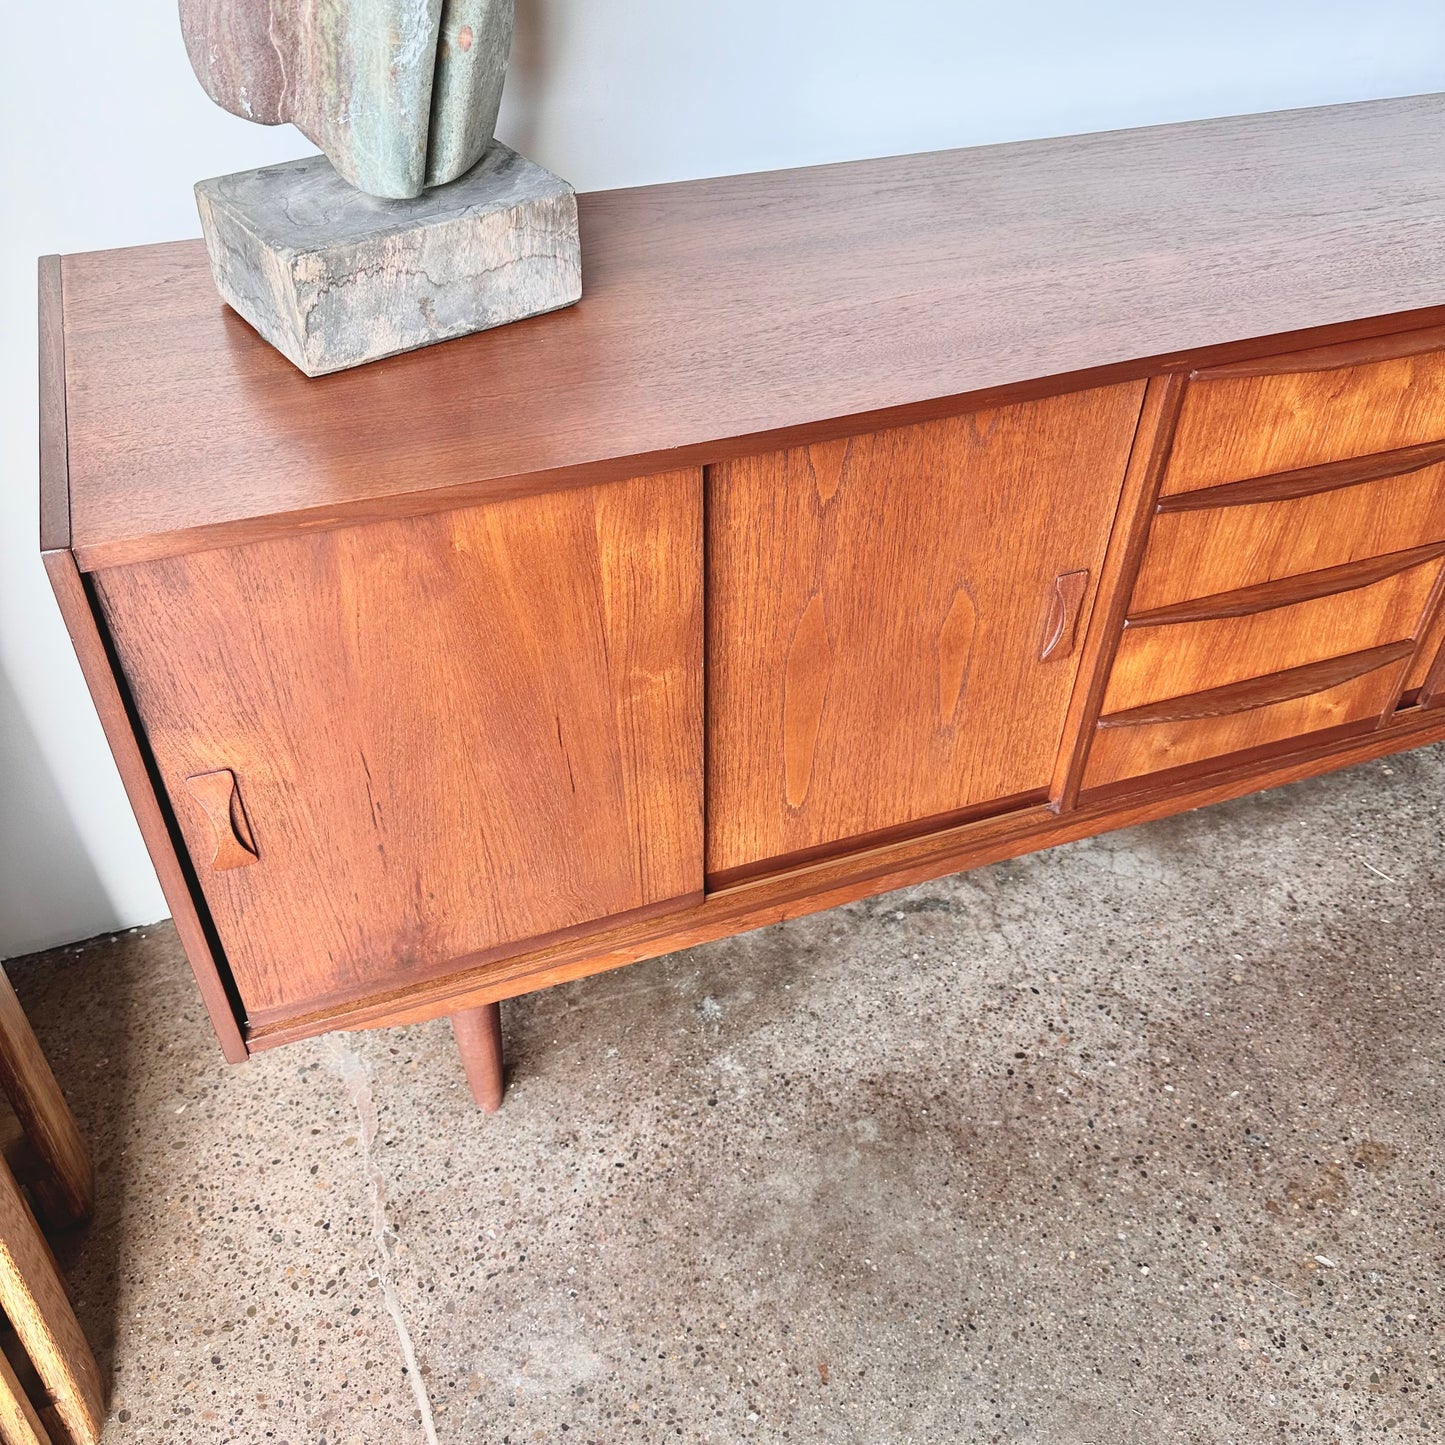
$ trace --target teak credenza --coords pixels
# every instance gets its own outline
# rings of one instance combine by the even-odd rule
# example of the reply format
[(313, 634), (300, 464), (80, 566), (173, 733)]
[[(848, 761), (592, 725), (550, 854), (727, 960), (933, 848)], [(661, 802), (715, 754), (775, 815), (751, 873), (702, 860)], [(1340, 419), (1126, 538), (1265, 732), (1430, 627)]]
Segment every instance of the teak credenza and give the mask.
[(500, 998), (881, 891), (1445, 738), (1445, 97), (1423, 97), (595, 194), (581, 198), (586, 292), (578, 308), (319, 380), (306, 380), (218, 301), (199, 241), (42, 261), (42, 547), (56, 595), (227, 1058), (327, 1030), (452, 1015), (479, 1103), (501, 1098)]

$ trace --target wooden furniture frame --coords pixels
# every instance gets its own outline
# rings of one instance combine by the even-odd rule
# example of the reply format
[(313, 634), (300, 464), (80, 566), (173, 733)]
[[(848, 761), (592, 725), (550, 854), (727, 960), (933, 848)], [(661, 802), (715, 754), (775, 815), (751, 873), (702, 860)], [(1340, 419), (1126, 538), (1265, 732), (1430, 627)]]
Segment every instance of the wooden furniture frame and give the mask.
[(586, 294), (578, 308), (318, 381), (305, 380), (216, 300), (199, 242), (42, 261), (42, 547), (55, 592), (227, 1058), (331, 1030), (451, 1016), (479, 1103), (501, 1098), (500, 999), (719, 936), (1445, 738), (1445, 146), (1445, 97), (1423, 97), (582, 196)]
[[(98, 1366), (73, 1310), (62, 1275), (35, 1215), (52, 1228), (66, 1228), (90, 1217), (95, 1179), (89, 1152), (6, 974), (0, 969), (0, 1084), (20, 1129), (13, 1153), (22, 1157), (12, 1173), (10, 1142), (0, 1163), (0, 1310), (14, 1334), (0, 1350), (0, 1439), (7, 1445), (98, 1445), (105, 1416), (103, 1387)], [(16, 1180), (22, 1169), (35, 1213)], [(29, 1381), (21, 1381), (12, 1354)]]

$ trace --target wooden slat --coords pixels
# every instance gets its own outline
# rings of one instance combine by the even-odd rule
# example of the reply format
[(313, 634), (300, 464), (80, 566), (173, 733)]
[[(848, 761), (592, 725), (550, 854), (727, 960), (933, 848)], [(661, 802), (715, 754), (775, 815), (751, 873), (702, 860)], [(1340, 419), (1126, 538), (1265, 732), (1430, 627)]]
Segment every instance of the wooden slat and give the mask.
[(1168, 365), (1271, 352), (1321, 336), (1372, 335), (1440, 322), (1445, 99), (1419, 97), (595, 194), (581, 198), (585, 293), (579, 307), (322, 379), (308, 381), (218, 301), (199, 241), (65, 258), (73, 520), (79, 559), (86, 569), (370, 516), (410, 514), (488, 496), (691, 466), (933, 416), (1044, 391), (1142, 377)]
[(0, 1308), (9, 1319), (52, 1398), (60, 1420), (76, 1445), (98, 1445), (104, 1416), (103, 1392), (98, 1368), (69, 1301), (55, 1261), (6, 1164), (0, 1160)]
[(49, 1177), (35, 1181), (32, 1188), (47, 1224), (61, 1228), (87, 1218), (92, 1206), (94, 1178), (90, 1156), (74, 1118), (5, 972), (0, 968), (0, 1084), (30, 1144), (48, 1170)]
[(1243, 616), (1364, 587), (1445, 554), (1445, 542), (1438, 542), (1377, 557), (1371, 557), (1325, 569), (1279, 578), (1263, 583), (1133, 613), (1126, 619), (1126, 627), (1142, 627)]
[(24, 1389), (8, 1357), (0, 1350), (0, 1439), (7, 1445), (51, 1445), (51, 1438)]

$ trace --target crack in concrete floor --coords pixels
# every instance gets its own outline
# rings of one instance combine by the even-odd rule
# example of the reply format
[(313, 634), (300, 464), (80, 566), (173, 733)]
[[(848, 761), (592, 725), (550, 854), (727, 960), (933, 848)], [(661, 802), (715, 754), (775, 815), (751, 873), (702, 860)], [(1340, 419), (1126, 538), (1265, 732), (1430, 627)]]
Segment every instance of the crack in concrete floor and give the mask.
[(404, 1366), (419, 1413), (426, 1445), (439, 1445), (432, 1406), (394, 1280), (394, 1251), (397, 1235), (388, 1220), (386, 1179), (374, 1156), (374, 1147), (380, 1127), (369, 1067), (344, 1033), (327, 1040), (333, 1065), (359, 1118), (358, 1149), (368, 1193), (375, 1271), (385, 1307), (395, 1329)]

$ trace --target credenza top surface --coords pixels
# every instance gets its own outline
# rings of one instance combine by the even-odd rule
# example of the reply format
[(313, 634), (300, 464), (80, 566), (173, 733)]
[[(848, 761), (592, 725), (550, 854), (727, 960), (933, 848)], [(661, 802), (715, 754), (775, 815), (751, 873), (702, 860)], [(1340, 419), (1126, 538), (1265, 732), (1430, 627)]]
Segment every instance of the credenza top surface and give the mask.
[(978, 393), (994, 395), (1042, 378), (1106, 379), (1199, 348), (1441, 306), (1445, 296), (1445, 96), (1424, 96), (596, 193), (581, 197), (585, 297), (575, 308), (324, 378), (307, 380), (219, 301), (199, 240), (63, 257), (64, 412), (45, 400), (47, 472), (49, 544), (55, 546), (68, 468), (69, 544), (92, 567), (408, 509), (524, 487), (695, 464), (749, 445), (812, 439), (818, 424)]

